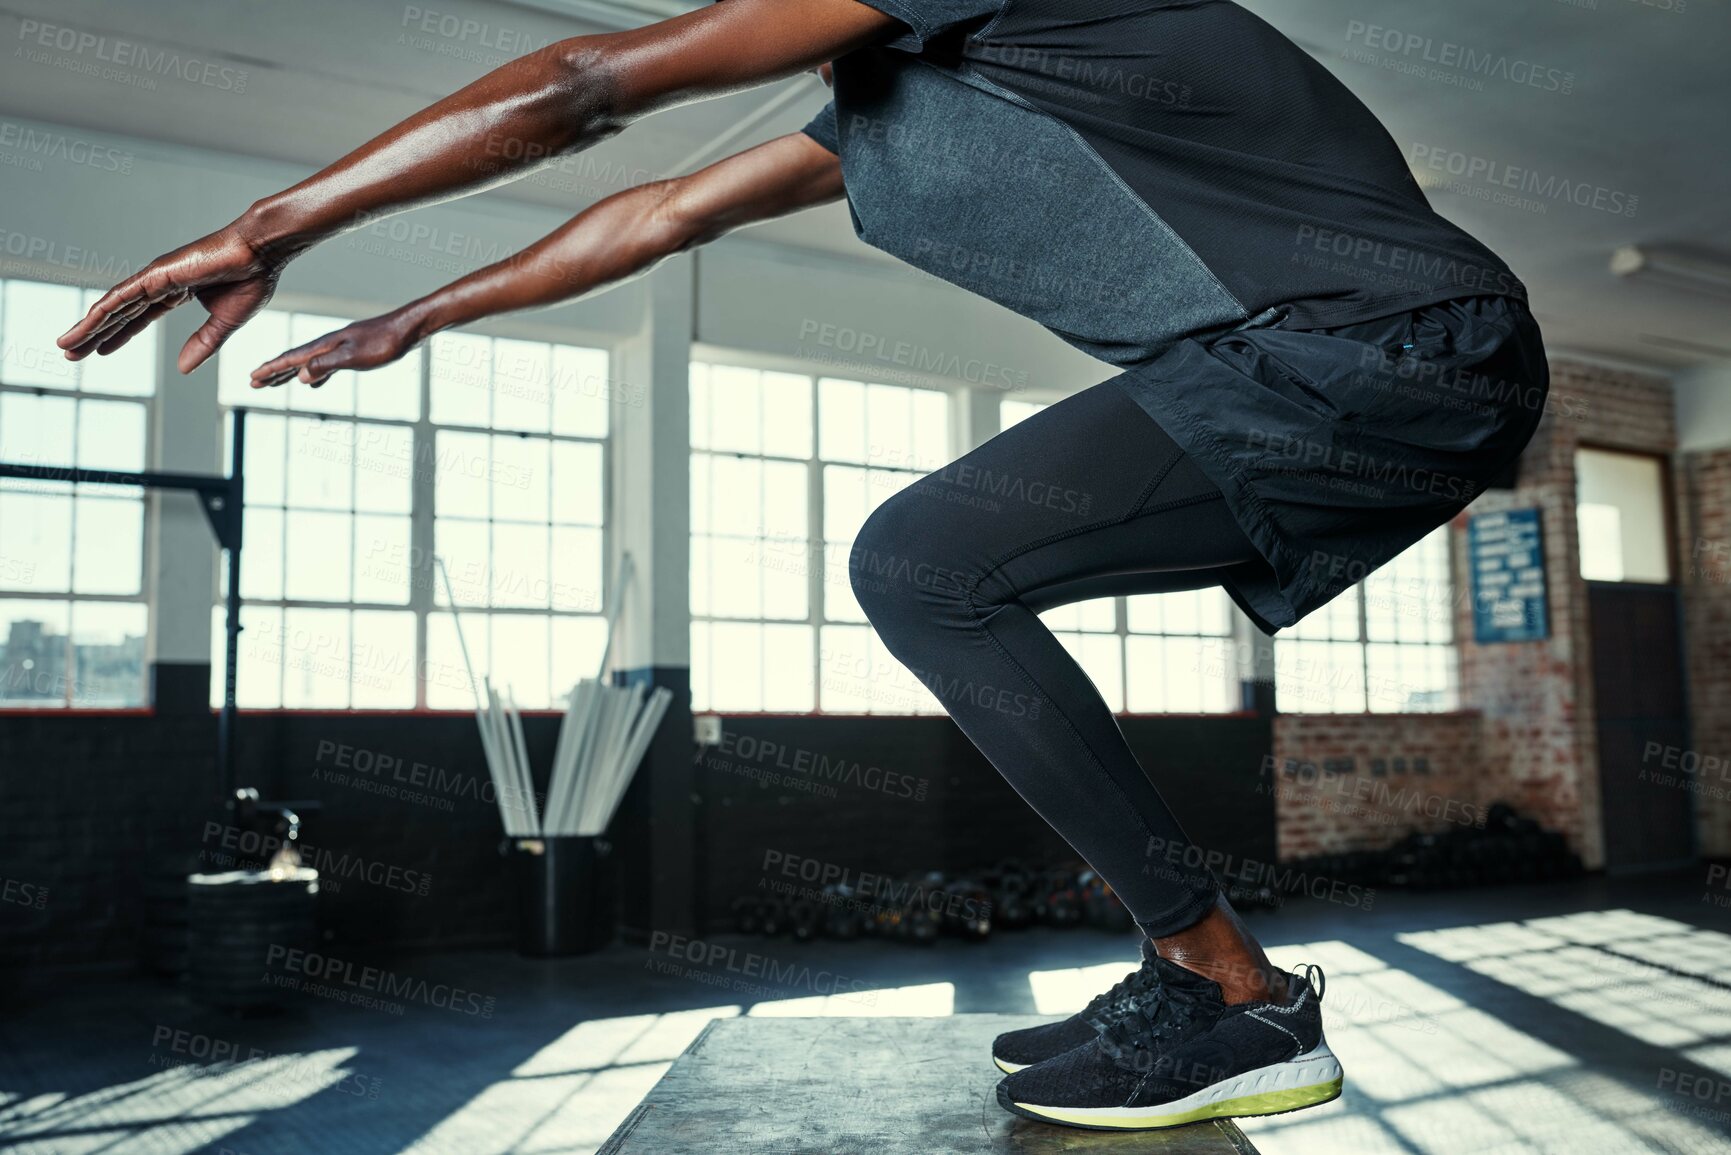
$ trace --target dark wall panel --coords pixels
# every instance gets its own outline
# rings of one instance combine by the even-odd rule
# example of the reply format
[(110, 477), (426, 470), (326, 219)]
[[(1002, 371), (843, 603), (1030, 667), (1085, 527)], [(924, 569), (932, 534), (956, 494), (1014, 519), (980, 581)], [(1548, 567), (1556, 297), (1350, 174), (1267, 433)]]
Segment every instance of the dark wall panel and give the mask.
[[(726, 719), (723, 744), (698, 751), (698, 782), (705, 812), (707, 906), (713, 921), (723, 921), (734, 898), (772, 892), (777, 881), (797, 884), (813, 876), (859, 881), (866, 876), (901, 876), (930, 869), (964, 873), (1014, 856), (1031, 865), (1073, 860), (1077, 857), (946, 718), (739, 717)], [(1141, 761), (1195, 841), (1211, 851), (1274, 862), (1274, 797), (1259, 787), (1262, 762), (1272, 748), (1268, 721), (1251, 717), (1193, 718), (1126, 718), (1120, 723)]]
[(214, 719), (207, 712), (176, 717), (138, 715), (0, 715), (0, 968), (39, 966), (79, 968), (135, 959), (144, 915), (145, 880), (166, 860), (196, 845), (200, 823), (216, 792)]
[[(726, 720), (727, 741), (692, 760), (674, 732), (655, 763), (669, 779), (658, 792), (640, 779), (612, 831), (624, 869), (620, 922), (629, 932), (724, 927), (730, 900), (763, 882), (770, 856), (805, 856), (847, 871), (895, 875), (931, 868), (958, 872), (1013, 856), (1035, 864), (1073, 856), (946, 718), (751, 717)], [(512, 879), (499, 850), (502, 833), (473, 719), (466, 715), (243, 713), (238, 730), (239, 780), (272, 799), (301, 803), (309, 858), (325, 877), (320, 915), (330, 946), (364, 958), (399, 949), (508, 945), (512, 940)], [(179, 714), (90, 716), (0, 715), (0, 964), (38, 969), (132, 964), (140, 957), (149, 877), (178, 862), (223, 870), (243, 848), (218, 807), (213, 716), (195, 708)], [(1208, 848), (1273, 860), (1272, 798), (1257, 791), (1257, 770), (1269, 748), (1269, 725), (1255, 718), (1125, 719), (1126, 735), (1195, 838)], [(525, 718), (531, 763), (545, 770), (552, 756), (557, 718)], [(648, 876), (671, 861), (657, 852), (657, 834), (689, 842), (678, 878)]]

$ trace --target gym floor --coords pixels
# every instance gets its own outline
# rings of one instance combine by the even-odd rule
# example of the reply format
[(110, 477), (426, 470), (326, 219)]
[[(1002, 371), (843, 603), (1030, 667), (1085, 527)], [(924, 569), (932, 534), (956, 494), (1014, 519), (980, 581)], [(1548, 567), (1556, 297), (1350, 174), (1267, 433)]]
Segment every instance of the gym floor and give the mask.
[[(75, 998), (47, 989), (16, 991), (0, 1022), (0, 1081), (19, 1092), (0, 1101), (0, 1146), (31, 1155), (177, 1155), (195, 1150), (250, 1155), (387, 1151), (467, 1154), (595, 1151), (710, 1018), (733, 1015), (940, 1015), (976, 1012), (1056, 1013), (1071, 1010), (1128, 969), (1134, 942), (1090, 930), (999, 934), (984, 945), (945, 940), (933, 947), (732, 937), (702, 944), (667, 943), (539, 964), (497, 952), (405, 957), (386, 976), (331, 972), (278, 1015), (244, 1020), (199, 1010), (173, 989), (134, 978), (83, 988)], [(1301, 1114), (1243, 1123), (1262, 1154), (1563, 1152), (1574, 1155), (1731, 1151), (1731, 996), (1724, 965), (1731, 956), (1731, 917), (1713, 901), (1705, 871), (1435, 894), (1379, 892), (1370, 911), (1302, 901), (1252, 919), (1282, 965), (1314, 960), (1328, 971), (1325, 1005), (1330, 1042), (1348, 1071), (1342, 1100)]]

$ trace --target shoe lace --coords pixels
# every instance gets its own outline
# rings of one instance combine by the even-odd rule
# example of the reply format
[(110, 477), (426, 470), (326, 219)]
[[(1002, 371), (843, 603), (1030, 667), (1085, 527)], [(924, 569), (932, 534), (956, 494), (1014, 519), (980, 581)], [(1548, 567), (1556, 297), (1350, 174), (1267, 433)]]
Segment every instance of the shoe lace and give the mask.
[(1099, 1024), (1101, 1044), (1114, 1057), (1134, 1055), (1184, 1032), (1197, 1017), (1198, 1001), (1188, 993), (1165, 983), (1156, 974), (1144, 996), (1133, 999), (1119, 1014)]
[(1157, 991), (1160, 985), (1159, 976), (1148, 962), (1144, 961), (1138, 969), (1127, 974), (1109, 989), (1094, 997), (1084, 1009), (1083, 1017), (1098, 1029), (1103, 1029), (1106, 1024), (1124, 1013), (1125, 1005)]

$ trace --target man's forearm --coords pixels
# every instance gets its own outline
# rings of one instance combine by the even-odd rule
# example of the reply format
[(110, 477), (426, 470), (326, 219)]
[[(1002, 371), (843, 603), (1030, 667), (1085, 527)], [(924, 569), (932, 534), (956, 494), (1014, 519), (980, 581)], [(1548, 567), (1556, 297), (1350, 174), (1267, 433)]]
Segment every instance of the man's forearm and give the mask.
[(843, 192), (839, 160), (802, 133), (775, 139), (689, 175), (632, 188), (602, 200), (547, 237), (514, 256), (477, 271), (400, 310), (418, 339), (497, 314), (539, 308), (591, 295), (648, 271), (667, 257), (714, 240), (730, 232), (839, 198)]
[(402, 309), (418, 341), (444, 330), (502, 314), (545, 307), (597, 293), (636, 276), (701, 239), (699, 229), (665, 207), (676, 186), (669, 182), (634, 188), (602, 200), (553, 233), (520, 252), (474, 272), (410, 304)]
[(266, 251), (293, 254), (378, 217), (462, 196), (519, 177), (561, 156), (592, 146), (623, 128), (613, 103), (608, 72), (595, 38), (578, 38), (561, 42), (511, 62), (390, 129), (298, 185), (255, 203), (238, 224), (251, 241)]
[(296, 379), (314, 387), (345, 369), (369, 369), (394, 362), (438, 332), (498, 314), (547, 306), (591, 294), (644, 272), (668, 256), (745, 227), (840, 198), (845, 191), (838, 157), (812, 138), (800, 132), (777, 138), (686, 176), (634, 188), (605, 199), (520, 254), (477, 271), (432, 294), (385, 315), (353, 323), (272, 359), (252, 372), (253, 387), (272, 387)]

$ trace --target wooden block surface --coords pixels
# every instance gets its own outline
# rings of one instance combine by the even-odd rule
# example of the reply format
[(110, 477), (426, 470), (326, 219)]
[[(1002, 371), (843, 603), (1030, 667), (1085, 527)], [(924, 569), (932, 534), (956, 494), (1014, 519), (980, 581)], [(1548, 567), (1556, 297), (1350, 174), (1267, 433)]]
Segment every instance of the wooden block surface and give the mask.
[(1092, 1132), (1037, 1123), (1006, 1112), (996, 1102), (995, 1089), (1002, 1076), (989, 1059), (994, 1036), (1046, 1020), (1035, 1016), (967, 1014), (934, 1018), (738, 1018), (718, 1020), (704, 1030), (601, 1149), (600, 1155), (971, 1155), (978, 1153), (1147, 1152), (1162, 1155), (1255, 1155), (1255, 1150), (1231, 1121), (1214, 1121), (1164, 1131), (1133, 1133)]

